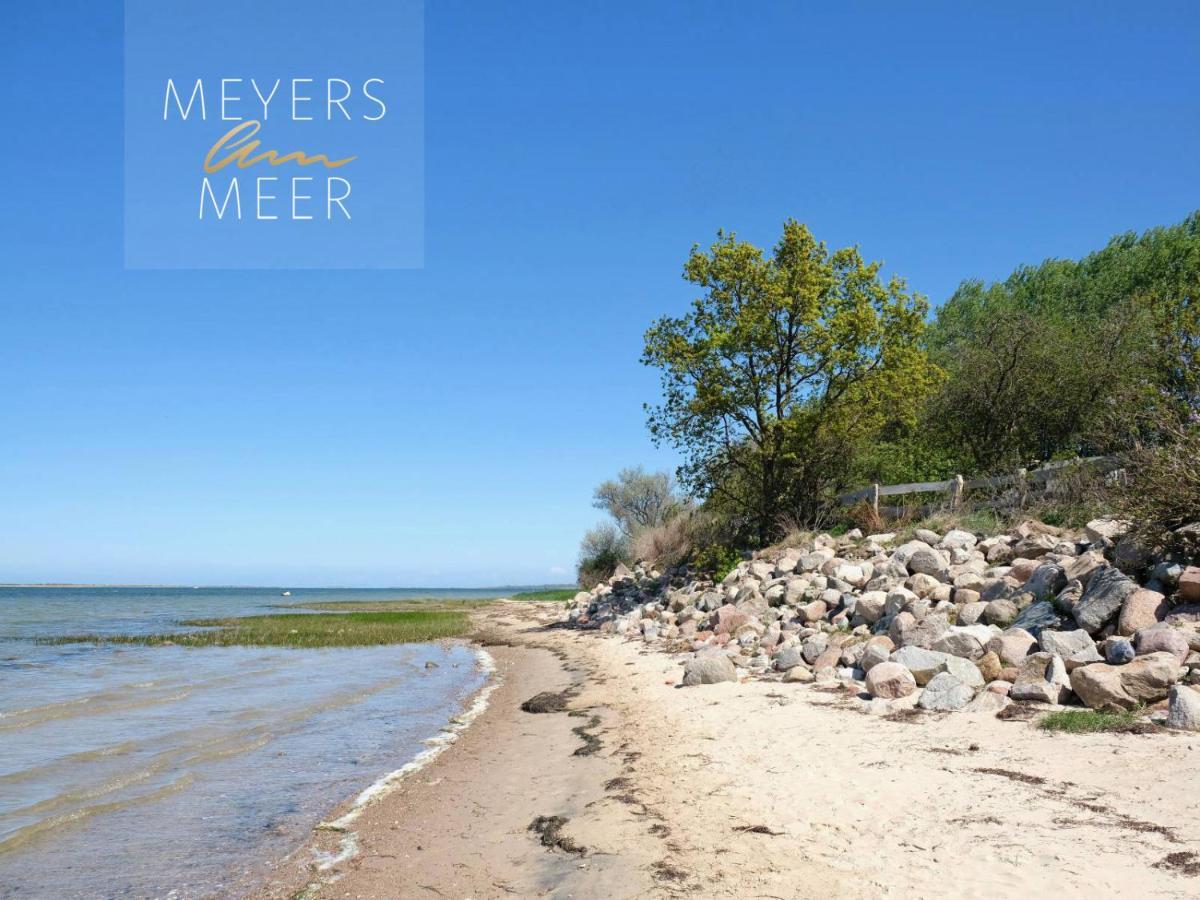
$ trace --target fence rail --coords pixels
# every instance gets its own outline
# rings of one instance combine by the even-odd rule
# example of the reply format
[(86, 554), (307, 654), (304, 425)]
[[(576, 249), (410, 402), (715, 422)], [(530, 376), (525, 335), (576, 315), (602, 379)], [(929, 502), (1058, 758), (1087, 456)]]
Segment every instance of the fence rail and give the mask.
[(1050, 463), (1031, 471), (1020, 469), (1012, 473), (971, 479), (958, 475), (943, 481), (920, 482), (890, 485), (875, 484), (841, 495), (837, 499), (845, 507), (861, 501), (867, 501), (876, 513), (895, 514), (903, 511), (903, 507), (881, 507), (880, 498), (918, 493), (947, 493), (950, 505), (955, 508), (960, 505), (967, 491), (1011, 485), (1046, 484), (1079, 467), (1086, 467), (1104, 475), (1119, 468), (1119, 462), (1113, 457), (1096, 456)]

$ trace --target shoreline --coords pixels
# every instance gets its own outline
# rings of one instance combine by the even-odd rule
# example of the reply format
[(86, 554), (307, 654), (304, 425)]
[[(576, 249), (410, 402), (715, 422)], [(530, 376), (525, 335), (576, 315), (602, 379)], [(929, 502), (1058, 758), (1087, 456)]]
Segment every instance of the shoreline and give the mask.
[[(441, 753), (355, 817), (359, 853), (332, 865), (307, 897), (807, 897), (1007, 897), (1038, 890), (1068, 897), (1119, 894), (1180, 898), (1195, 892), (1198, 873), (1185, 865), (1200, 848), (1200, 830), (1188, 798), (1200, 791), (1200, 738), (1184, 735), (1050, 735), (1025, 722), (969, 713), (882, 717), (865, 714), (839, 689), (766, 680), (679, 688), (681, 663), (634, 640), (560, 628), (561, 605), (499, 602), (475, 612), (476, 638), (496, 660), (497, 676), (487, 709)], [(336, 835), (317, 832), (256, 896), (263, 898), (293, 897), (309, 883), (298, 862), (333, 847)], [(546, 715), (523, 712), (520, 703), (541, 692), (566, 692), (566, 710)], [(566, 820), (542, 835), (529, 829), (538, 818)]]

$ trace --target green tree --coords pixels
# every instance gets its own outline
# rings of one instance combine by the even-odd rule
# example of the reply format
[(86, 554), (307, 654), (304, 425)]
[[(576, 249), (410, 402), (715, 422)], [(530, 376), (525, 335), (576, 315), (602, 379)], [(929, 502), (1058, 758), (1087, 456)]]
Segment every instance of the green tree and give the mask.
[(632, 537), (640, 531), (662, 525), (684, 508), (685, 500), (678, 493), (670, 474), (663, 472), (648, 473), (640, 466), (621, 469), (616, 479), (605, 480), (595, 489), (593, 505), (608, 512), (626, 537)]
[(649, 428), (656, 443), (667, 443), (681, 450), (686, 460), (677, 473), (684, 486), (726, 514), (740, 536), (767, 542), (779, 528), (781, 514), (806, 520), (847, 475), (849, 455), (888, 422), (911, 422), (940, 375), (919, 346), (928, 303), (898, 278), (882, 283), (877, 262), (866, 263), (855, 246), (830, 252), (804, 225), (789, 219), (771, 255), (722, 231), (708, 250), (694, 246), (684, 268), (684, 278), (703, 291), (686, 316), (661, 318), (646, 332), (643, 363), (661, 370), (662, 403), (647, 407)]

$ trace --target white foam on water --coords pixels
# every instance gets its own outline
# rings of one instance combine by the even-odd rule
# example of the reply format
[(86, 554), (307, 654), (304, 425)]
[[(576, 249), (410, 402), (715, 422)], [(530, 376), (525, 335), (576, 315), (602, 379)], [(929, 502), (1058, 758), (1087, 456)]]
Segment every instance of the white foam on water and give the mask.
[(488, 681), (475, 695), (469, 707), (455, 717), (436, 735), (423, 742), (428, 747), (403, 766), (379, 778), (357, 796), (346, 813), (332, 821), (319, 823), (313, 831), (331, 831), (343, 833), (337, 854), (314, 851), (318, 871), (325, 872), (355, 857), (360, 850), (357, 833), (348, 829), (367, 807), (393, 791), (408, 777), (428, 766), (457, 740), (488, 707), (490, 696), (499, 685), (494, 658), (484, 649), (476, 648), (477, 665), (488, 677)]

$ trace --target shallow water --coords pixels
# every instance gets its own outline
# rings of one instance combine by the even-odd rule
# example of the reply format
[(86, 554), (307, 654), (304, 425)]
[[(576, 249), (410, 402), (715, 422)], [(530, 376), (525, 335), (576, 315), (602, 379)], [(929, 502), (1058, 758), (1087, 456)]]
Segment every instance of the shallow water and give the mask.
[(487, 598), (496, 592), (366, 591), (294, 591), (290, 599), (265, 589), (0, 589), (0, 897), (234, 897), (261, 879), (271, 865), (303, 842), (312, 827), (339, 802), (414, 757), (486, 679), (470, 649), (453, 643), (317, 650), (36, 643), (33, 638), (78, 633), (156, 633), (171, 629), (178, 619), (268, 612), (275, 604), (322, 600), (375, 600), (434, 595)]

